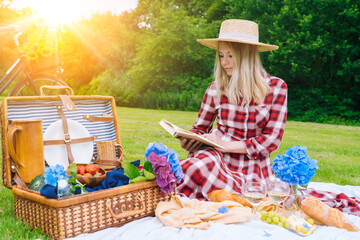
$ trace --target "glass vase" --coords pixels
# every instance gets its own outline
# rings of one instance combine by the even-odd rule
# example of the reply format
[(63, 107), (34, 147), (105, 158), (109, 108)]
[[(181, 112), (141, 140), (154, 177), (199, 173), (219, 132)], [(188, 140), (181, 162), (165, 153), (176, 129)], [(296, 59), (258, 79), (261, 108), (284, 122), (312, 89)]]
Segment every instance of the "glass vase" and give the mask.
[(286, 209), (295, 212), (300, 211), (301, 206), (301, 202), (305, 197), (305, 195), (301, 187), (297, 184), (291, 186), (291, 191), (289, 197), (283, 204)]

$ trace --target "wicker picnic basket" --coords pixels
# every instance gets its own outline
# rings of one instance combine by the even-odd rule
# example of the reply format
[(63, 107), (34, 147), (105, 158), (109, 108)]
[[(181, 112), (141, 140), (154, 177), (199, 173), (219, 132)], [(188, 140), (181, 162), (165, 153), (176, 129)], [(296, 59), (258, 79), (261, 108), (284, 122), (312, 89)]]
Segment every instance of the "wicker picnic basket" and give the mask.
[[(40, 97), (9, 97), (4, 99), (1, 108), (1, 122), (2, 130), (1, 134), (2, 150), (2, 173), (3, 183), (6, 187), (11, 188), (14, 195), (14, 205), (15, 215), (35, 229), (39, 228), (54, 239), (62, 239), (72, 237), (84, 233), (91, 233), (105, 228), (121, 226), (128, 222), (148, 216), (153, 216), (158, 202), (170, 200), (170, 196), (162, 196), (161, 191), (155, 180), (127, 185), (59, 199), (52, 199), (41, 196), (39, 192), (33, 191), (16, 184), (13, 180), (15, 167), (9, 154), (6, 138), (6, 132), (8, 128), (9, 120), (22, 119), (30, 119), (35, 116), (43, 118), (43, 129), (56, 120), (56, 111), (52, 113), (48, 110), (62, 103), (58, 96), (42, 96)], [(97, 141), (105, 140), (115, 141), (121, 146), (120, 132), (118, 127), (116, 107), (113, 97), (105, 96), (68, 96), (78, 108), (81, 116), (64, 110), (66, 117), (70, 119), (75, 119), (81, 122), (98, 136)], [(112, 117), (114, 121), (98, 122), (89, 122), (82, 115), (96, 113), (104, 112)], [(123, 150), (120, 146), (117, 150), (121, 162)], [(110, 134), (104, 134), (105, 128)]]

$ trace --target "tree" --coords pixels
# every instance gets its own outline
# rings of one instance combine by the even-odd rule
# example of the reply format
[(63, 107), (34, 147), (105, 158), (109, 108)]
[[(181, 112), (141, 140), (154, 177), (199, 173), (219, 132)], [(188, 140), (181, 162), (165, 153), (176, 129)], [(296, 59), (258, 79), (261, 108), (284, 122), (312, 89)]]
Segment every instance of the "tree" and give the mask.
[[(70, 85), (76, 89), (82, 89), (81, 93), (87, 93), (88, 84), (92, 79), (108, 69), (115, 72), (119, 72), (127, 70), (130, 66), (131, 60), (134, 57), (136, 42), (138, 38), (137, 29), (137, 25), (129, 24), (130, 17), (128, 13), (118, 16), (112, 14), (109, 12), (105, 14), (96, 14), (92, 15), (91, 19), (87, 19), (77, 22), (70, 28), (65, 29), (63, 34), (64, 48), (63, 56), (64, 66), (64, 77), (70, 80)], [(99, 86), (101, 89), (103, 86)]]
[(169, 91), (188, 90), (200, 83), (192, 82), (197, 78), (207, 78), (211, 73), (213, 58), (213, 53), (196, 42), (196, 39), (204, 36), (207, 29), (203, 20), (188, 16), (184, 9), (173, 6), (168, 7), (161, 9), (157, 18), (151, 20), (151, 28), (146, 31), (138, 45), (137, 53), (132, 67), (129, 73), (131, 78), (138, 93), (142, 94), (148, 91)]
[(328, 118), (359, 119), (360, 101), (360, 54), (359, 37), (360, 27), (358, 23), (360, 19), (359, 2), (347, 0), (348, 1), (336, 0), (332, 1), (322, 0), (287, 0), (283, 1), (257, 0), (248, 0), (242, 1), (228, 0), (229, 12), (226, 18), (240, 18), (252, 20), (260, 24), (260, 40), (279, 45), (279, 50), (263, 54), (263, 61), (270, 73), (282, 78), (288, 83), (289, 91), (289, 116), (295, 118), (308, 121), (324, 121)]

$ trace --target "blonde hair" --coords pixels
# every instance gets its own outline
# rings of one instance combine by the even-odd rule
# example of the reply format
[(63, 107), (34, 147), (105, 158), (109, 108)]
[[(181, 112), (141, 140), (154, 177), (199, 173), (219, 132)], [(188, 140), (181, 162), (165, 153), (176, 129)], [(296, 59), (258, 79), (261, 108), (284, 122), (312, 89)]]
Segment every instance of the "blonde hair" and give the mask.
[(252, 101), (257, 104), (261, 104), (266, 96), (269, 88), (265, 78), (266, 73), (262, 65), (259, 53), (256, 46), (248, 44), (229, 42), (223, 42), (226, 44), (233, 50), (231, 51), (234, 65), (231, 77), (228, 76), (221, 65), (219, 54), (219, 46), (217, 50), (214, 72), (215, 82), (216, 82), (217, 94), (220, 100), (222, 93), (223, 93), (227, 96), (230, 102), (237, 105), (240, 101), (240, 98), (242, 98), (241, 106), (249, 106), (250, 102)]

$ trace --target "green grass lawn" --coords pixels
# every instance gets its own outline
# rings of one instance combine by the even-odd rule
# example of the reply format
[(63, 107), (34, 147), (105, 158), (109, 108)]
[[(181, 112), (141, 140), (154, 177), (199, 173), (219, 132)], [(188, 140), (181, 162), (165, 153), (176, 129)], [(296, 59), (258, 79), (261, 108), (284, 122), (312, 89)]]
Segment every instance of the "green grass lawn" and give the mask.
[[(330, 182), (342, 185), (360, 185), (360, 176), (359, 172), (360, 164), (360, 127), (344, 126), (310, 123), (287, 121), (285, 132), (280, 148), (271, 155), (272, 160), (278, 154), (283, 154), (287, 148), (297, 145), (308, 147), (308, 154), (312, 159), (317, 159), (319, 168), (315, 176), (311, 181), (324, 182)], [(178, 140), (171, 137), (158, 123), (163, 118), (164, 118), (185, 129), (189, 129), (197, 116), (197, 112), (169, 111), (118, 107), (119, 127), (126, 156), (128, 160), (135, 160), (139, 159), (144, 160), (144, 153), (148, 144), (155, 141), (160, 142), (173, 149), (184, 159), (187, 155), (186, 151), (182, 150)], [(14, 217), (13, 200), (11, 190), (0, 185), (0, 239), (35, 239), (37, 238), (48, 239), (45, 235), (33, 230)]]

